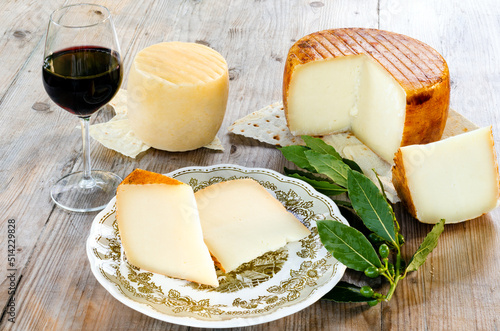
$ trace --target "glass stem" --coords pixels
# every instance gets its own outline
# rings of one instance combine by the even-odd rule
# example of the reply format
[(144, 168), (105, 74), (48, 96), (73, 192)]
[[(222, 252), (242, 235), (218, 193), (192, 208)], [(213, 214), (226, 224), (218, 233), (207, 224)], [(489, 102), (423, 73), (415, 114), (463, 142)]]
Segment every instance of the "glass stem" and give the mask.
[(90, 188), (95, 186), (95, 180), (92, 178), (91, 173), (90, 149), (89, 123), (90, 117), (80, 117), (81, 129), (82, 133), (83, 153), (83, 178), (80, 186), (84, 188)]

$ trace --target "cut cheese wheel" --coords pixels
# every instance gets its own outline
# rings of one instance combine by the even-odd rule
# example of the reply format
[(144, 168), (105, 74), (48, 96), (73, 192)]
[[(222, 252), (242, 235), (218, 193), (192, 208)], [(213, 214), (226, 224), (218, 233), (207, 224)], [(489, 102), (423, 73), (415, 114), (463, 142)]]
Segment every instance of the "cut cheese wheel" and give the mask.
[(283, 100), (288, 127), (294, 135), (325, 135), (350, 130), (360, 140), (386, 161), (392, 164), (394, 155), (400, 146), (432, 142), (439, 140), (445, 127), (449, 104), (450, 85), (448, 68), (444, 59), (433, 49), (421, 42), (406, 36), (385, 31), (372, 29), (352, 28), (327, 30), (311, 34), (297, 41), (290, 49), (285, 66), (283, 88)]
[(411, 214), (420, 221), (426, 223), (436, 223), (441, 219), (445, 219), (446, 223), (455, 223), (476, 218), (496, 208), (499, 197), (499, 178), (496, 154), (491, 127), (486, 127), (436, 142), (424, 145), (415, 145), (403, 147), (397, 152), (393, 169), (393, 182), (399, 196)]
[(263, 187), (257, 182), (251, 179), (239, 179), (212, 185), (195, 193), (203, 231), (204, 239), (211, 253), (217, 260), (218, 264), (223, 271), (230, 272), (242, 264), (250, 261), (267, 252), (281, 248), (289, 242), (302, 239), (310, 234), (309, 230)]
[(218, 282), (214, 264), (208, 249), (203, 240), (203, 235), (193, 190), (190, 186), (179, 181), (159, 174), (137, 169), (128, 176), (118, 187), (116, 201), (116, 214), (121, 241), (127, 260), (133, 265), (145, 270), (176, 278), (184, 279), (206, 285), (218, 286)]
[(139, 139), (148, 145), (158, 149), (170, 151), (183, 151), (195, 149), (206, 145), (213, 141), (222, 123), (226, 107), (228, 95), (228, 70), (226, 61), (219, 53), (208, 47), (195, 43), (167, 42), (153, 45), (142, 50), (137, 54), (130, 69), (128, 81), (128, 115), (132, 129)]

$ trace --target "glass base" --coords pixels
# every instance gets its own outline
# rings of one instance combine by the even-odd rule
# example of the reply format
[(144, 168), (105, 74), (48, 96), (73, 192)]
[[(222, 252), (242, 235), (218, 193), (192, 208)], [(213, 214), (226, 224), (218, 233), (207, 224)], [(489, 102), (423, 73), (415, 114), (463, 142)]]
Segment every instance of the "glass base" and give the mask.
[(114, 173), (97, 170), (91, 170), (92, 179), (85, 179), (82, 172), (77, 172), (69, 174), (57, 181), (51, 190), (51, 199), (60, 207), (67, 210), (77, 212), (89, 212), (102, 210), (116, 194), (116, 188), (121, 183), (122, 179)]

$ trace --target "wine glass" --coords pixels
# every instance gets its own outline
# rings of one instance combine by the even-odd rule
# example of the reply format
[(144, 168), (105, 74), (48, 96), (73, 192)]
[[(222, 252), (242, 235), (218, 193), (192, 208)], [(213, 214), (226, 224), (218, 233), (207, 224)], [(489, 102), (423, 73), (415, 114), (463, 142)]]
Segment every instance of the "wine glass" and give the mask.
[(91, 4), (77, 4), (62, 7), (51, 14), (46, 37), (43, 68), (43, 81), (44, 87), (49, 96), (58, 106), (80, 118), (83, 144), (83, 171), (72, 173), (60, 179), (51, 190), (51, 197), (56, 204), (65, 209), (78, 212), (88, 212), (102, 209), (115, 194), (118, 184), (123, 180), (111, 172), (91, 170), (90, 155), (89, 122), (90, 116), (111, 100), (122, 83), (123, 69), (118, 40), (109, 10), (103, 6)]

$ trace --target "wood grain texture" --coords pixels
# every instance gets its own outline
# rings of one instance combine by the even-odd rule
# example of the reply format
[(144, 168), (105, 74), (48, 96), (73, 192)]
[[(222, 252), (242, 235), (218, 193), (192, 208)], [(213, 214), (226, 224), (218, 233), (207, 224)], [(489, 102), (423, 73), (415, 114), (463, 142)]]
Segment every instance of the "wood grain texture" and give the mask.
[[(380, 28), (409, 35), (434, 47), (445, 57), (450, 68), (452, 87), (451, 106), (479, 125), (494, 125), (495, 143), (500, 146), (500, 125), (497, 110), (499, 102), (500, 66), (499, 51), (500, 9), (494, 0), (480, 2), (469, 0), (418, 1), (380, 0), (298, 1), (133, 0), (99, 1), (112, 10), (127, 72), (134, 54), (143, 48), (157, 42), (175, 40), (197, 42), (210, 46), (225, 56), (230, 68), (230, 94), (227, 113), (219, 134), (226, 151), (218, 152), (202, 149), (184, 153), (170, 153), (151, 149), (134, 160), (109, 150), (94, 142), (91, 146), (94, 168), (109, 169), (124, 177), (137, 167), (162, 173), (186, 166), (234, 163), (249, 167), (262, 167), (282, 171), (284, 165), (290, 166), (274, 147), (227, 133), (227, 127), (238, 118), (280, 99), (284, 61), (289, 48), (296, 40), (314, 31), (343, 27)], [(60, 5), (78, 1), (19, 1), (7, 1), (0, 14), (0, 124), (0, 248), (4, 257), (0, 259), (0, 304), (3, 310), (9, 301), (5, 236), (8, 219), (16, 219), (17, 268), (16, 323), (10, 323), (5, 313), (0, 321), (1, 330), (201, 330), (158, 321), (126, 307), (111, 296), (92, 275), (85, 251), (85, 243), (94, 214), (74, 214), (54, 207), (48, 194), (50, 186), (60, 177), (72, 171), (81, 169), (81, 143), (75, 117), (60, 110), (50, 101), (41, 84), (41, 69), (44, 35), (49, 13)], [(239, 330), (500, 330), (500, 211), (496, 211), (467, 223), (447, 226), (438, 246), (421, 269), (403, 281), (390, 302), (372, 308), (362, 305), (320, 301), (298, 313), (276, 321)], [(403, 254), (409, 258), (431, 227), (414, 221), (398, 204), (396, 212), (407, 241)], [(107, 120), (113, 115), (106, 107), (94, 117), (95, 122)], [(366, 280), (357, 273), (348, 272), (343, 279), (358, 282)], [(386, 290), (387, 284), (373, 284)]]
[[(462, 224), (447, 225), (438, 246), (423, 267), (402, 285), (392, 302), (382, 305), (389, 314), (382, 317), (383, 325), (392, 325), (394, 329), (485, 330), (497, 330), (500, 326), (500, 277), (497, 277), (500, 266), (500, 211), (497, 209), (485, 216)], [(380, 28), (405, 34), (429, 44), (442, 54), (449, 66), (451, 82), (450, 106), (480, 126), (493, 125), (497, 156), (500, 134), (498, 111), (499, 98), (498, 87), (500, 60), (495, 55), (500, 49), (500, 43), (492, 37), (500, 34), (500, 26), (492, 11), (499, 7), (495, 1), (476, 2), (468, 1), (457, 3), (446, 1), (437, 3), (430, 1), (421, 1), (414, 3), (387, 0), (380, 3)], [(412, 252), (430, 227), (416, 222), (408, 216), (404, 210), (399, 213), (408, 241), (407, 253)], [(399, 303), (408, 301), (408, 293), (415, 293), (415, 304), (407, 308)], [(421, 287), (417, 292), (415, 286)]]

